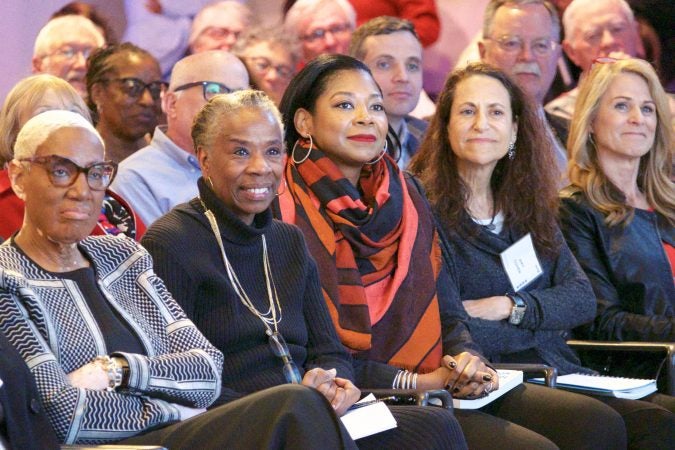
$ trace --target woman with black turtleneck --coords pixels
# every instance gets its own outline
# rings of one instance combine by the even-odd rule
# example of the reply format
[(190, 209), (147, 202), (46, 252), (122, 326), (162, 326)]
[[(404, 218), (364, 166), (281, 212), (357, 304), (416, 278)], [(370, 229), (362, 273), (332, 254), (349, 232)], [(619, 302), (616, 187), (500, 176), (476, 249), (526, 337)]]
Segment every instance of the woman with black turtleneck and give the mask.
[[(316, 265), (309, 255), (301, 232), (294, 226), (273, 220), (269, 206), (275, 197), (284, 167), (283, 132), (279, 113), (270, 99), (261, 91), (239, 91), (213, 98), (196, 117), (192, 135), (203, 175), (199, 182), (199, 197), (177, 207), (155, 222), (142, 241), (153, 257), (156, 273), (167, 281), (167, 287), (208, 340), (224, 353), (221, 398), (214, 404), (221, 404), (266, 388), (286, 383), (295, 383), (316, 388), (332, 404), (337, 416), (341, 416), (361, 395), (352, 382), (354, 375), (350, 356), (339, 341), (322, 296)], [(441, 408), (395, 407), (391, 410), (398, 423), (398, 428), (358, 440), (359, 448), (415, 448), (422, 439), (427, 448), (465, 448), (464, 438), (452, 412)], [(315, 419), (308, 413), (304, 423), (313, 424)]]

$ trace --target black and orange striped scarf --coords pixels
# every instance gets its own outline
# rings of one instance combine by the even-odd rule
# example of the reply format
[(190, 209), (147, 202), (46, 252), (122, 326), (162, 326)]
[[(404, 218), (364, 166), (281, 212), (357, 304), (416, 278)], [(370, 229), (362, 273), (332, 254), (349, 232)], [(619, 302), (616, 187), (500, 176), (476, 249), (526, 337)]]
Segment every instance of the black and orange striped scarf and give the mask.
[(300, 227), (304, 234), (311, 254), (317, 262), (324, 296), (341, 341), (359, 357), (386, 363), (399, 367), (424, 372), (438, 369), (442, 355), (440, 315), (436, 291), (436, 281), (440, 270), (441, 258), (431, 215), (423, 198), (414, 188), (410, 189), (394, 161), (387, 155), (376, 164), (364, 166), (359, 183), (362, 194), (320, 150), (314, 148), (306, 161), (297, 165), (290, 160), (285, 173), (287, 188), (278, 199), (281, 218)]

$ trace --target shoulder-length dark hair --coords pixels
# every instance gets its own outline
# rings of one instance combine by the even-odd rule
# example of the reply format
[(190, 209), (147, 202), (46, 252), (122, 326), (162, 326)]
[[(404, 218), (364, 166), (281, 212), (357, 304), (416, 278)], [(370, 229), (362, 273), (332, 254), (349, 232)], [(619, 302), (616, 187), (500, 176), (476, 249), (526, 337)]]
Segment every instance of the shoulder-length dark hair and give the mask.
[(297, 110), (301, 108), (313, 113), (317, 99), (321, 96), (331, 78), (343, 71), (363, 71), (372, 77), (370, 70), (364, 63), (347, 55), (335, 54), (328, 54), (319, 56), (310, 61), (292, 80), (286, 90), (280, 104), (280, 109), (286, 130), (285, 139), (285, 145), (288, 153), (290, 154), (296, 141), (300, 136), (294, 125), (294, 117)]
[(430, 202), (441, 220), (451, 229), (460, 230), (466, 215), (465, 210), (470, 193), (468, 185), (463, 181), (458, 171), (455, 154), (450, 143), (448, 129), (455, 92), (459, 83), (468, 78), (479, 75), (490, 77), (499, 81), (509, 93), (513, 119), (518, 126), (514, 160), (504, 156), (497, 164), (492, 175), (491, 183), (495, 204), (495, 210), (504, 213), (506, 227), (523, 233), (532, 232), (534, 242), (541, 251), (550, 255), (555, 254), (559, 247), (557, 232), (557, 181), (559, 177), (551, 143), (546, 134), (544, 125), (535, 110), (531, 99), (501, 71), (484, 63), (474, 63), (451, 74), (446, 81), (437, 103), (437, 108), (420, 148), (409, 166), (409, 170), (420, 178), (426, 190)]

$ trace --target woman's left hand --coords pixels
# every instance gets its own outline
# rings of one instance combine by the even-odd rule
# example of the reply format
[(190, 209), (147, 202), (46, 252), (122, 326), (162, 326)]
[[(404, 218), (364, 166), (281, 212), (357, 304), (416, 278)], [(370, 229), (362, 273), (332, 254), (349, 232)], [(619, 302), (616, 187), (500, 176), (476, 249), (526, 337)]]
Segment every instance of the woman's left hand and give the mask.
[(507, 296), (494, 296), (475, 300), (466, 300), (462, 302), (465, 309), (470, 316), (475, 318), (479, 318), (487, 320), (503, 320), (509, 318), (513, 307), (513, 303)]

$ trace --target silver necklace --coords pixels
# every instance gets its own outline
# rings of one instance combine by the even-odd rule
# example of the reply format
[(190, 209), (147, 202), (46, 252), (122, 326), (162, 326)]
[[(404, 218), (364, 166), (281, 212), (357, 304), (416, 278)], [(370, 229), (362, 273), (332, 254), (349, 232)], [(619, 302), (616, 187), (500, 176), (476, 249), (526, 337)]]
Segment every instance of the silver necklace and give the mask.
[(264, 233), (261, 237), (263, 249), (263, 263), (269, 306), (268, 310), (262, 314), (253, 304), (239, 280), (227, 256), (217, 222), (216, 218), (212, 211), (208, 209), (202, 200), (200, 199), (203, 208), (219, 246), (226, 271), (231, 284), (240, 300), (249, 310), (253, 314), (259, 318), (263, 323), (266, 329), (266, 333), (269, 337), (278, 332), (278, 324), (282, 319), (282, 311), (274, 282), (272, 276), (265, 237)]

